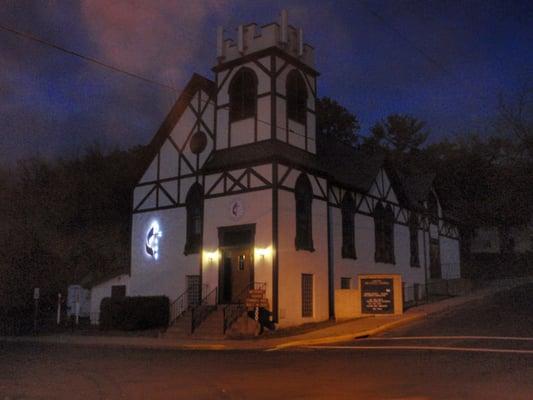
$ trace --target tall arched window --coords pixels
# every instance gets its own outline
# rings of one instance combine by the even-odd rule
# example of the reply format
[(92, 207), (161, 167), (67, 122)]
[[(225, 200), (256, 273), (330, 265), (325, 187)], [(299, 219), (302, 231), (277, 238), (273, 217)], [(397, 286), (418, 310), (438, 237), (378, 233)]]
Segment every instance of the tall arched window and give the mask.
[(195, 182), (188, 191), (186, 198), (187, 226), (186, 227), (186, 242), (184, 252), (185, 255), (199, 253), (202, 245), (203, 212), (203, 190), (201, 185)]
[(418, 219), (416, 215), (412, 212), (409, 222), (410, 244), (410, 265), (413, 267), (420, 267), (419, 256), (419, 252), (418, 229)]
[(303, 250), (314, 251), (312, 235), (312, 204), (313, 194), (311, 185), (305, 173), (301, 173), (296, 182), (295, 189), (296, 211), (296, 233), (295, 244), (297, 250)]
[(230, 115), (230, 121), (235, 121), (252, 117), (256, 115), (257, 93), (257, 84), (258, 84), (256, 75), (250, 68), (241, 68), (235, 75), (232, 80), (229, 87)]
[(389, 204), (385, 209), (381, 203), (378, 203), (374, 210), (375, 238), (375, 262), (394, 263), (394, 214), (391, 206)]
[(300, 73), (296, 70), (292, 70), (287, 76), (286, 85), (287, 111), (287, 117), (302, 124), (306, 124), (307, 112), (307, 98), (308, 96), (305, 82)]
[(342, 218), (342, 257), (356, 259), (354, 220), (355, 208), (355, 203), (351, 194), (348, 192), (344, 195), (341, 206)]
[(394, 243), (394, 213), (392, 208), (390, 204), (385, 208), (385, 238), (386, 258), (386, 262), (395, 264)]

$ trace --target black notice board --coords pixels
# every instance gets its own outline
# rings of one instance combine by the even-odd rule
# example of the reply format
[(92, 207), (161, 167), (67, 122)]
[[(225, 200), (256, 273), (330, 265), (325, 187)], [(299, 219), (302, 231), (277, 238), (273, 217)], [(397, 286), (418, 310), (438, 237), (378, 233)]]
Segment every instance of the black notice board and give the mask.
[(361, 300), (362, 314), (394, 314), (394, 301), (393, 278), (365, 278), (360, 281)]

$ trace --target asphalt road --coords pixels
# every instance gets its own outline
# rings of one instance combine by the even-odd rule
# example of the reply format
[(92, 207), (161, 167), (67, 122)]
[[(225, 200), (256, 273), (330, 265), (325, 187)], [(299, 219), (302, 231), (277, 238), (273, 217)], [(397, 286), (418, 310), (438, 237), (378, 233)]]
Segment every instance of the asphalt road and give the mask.
[(159, 351), (28, 344), (0, 344), (0, 400), (13, 399), (312, 399), (513, 399), (533, 399), (533, 286), (529, 285), (462, 308), (388, 333), (382, 336), (336, 345), (268, 352)]

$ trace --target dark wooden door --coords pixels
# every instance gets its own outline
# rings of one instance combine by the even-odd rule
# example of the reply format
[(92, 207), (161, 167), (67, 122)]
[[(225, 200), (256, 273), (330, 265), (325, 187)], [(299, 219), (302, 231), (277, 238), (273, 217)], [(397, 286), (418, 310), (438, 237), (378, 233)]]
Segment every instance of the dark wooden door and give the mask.
[(224, 303), (240, 303), (244, 302), (247, 296), (247, 289), (253, 280), (253, 265), (252, 252), (249, 247), (226, 249), (224, 252), (222, 267), (222, 296), (221, 301)]

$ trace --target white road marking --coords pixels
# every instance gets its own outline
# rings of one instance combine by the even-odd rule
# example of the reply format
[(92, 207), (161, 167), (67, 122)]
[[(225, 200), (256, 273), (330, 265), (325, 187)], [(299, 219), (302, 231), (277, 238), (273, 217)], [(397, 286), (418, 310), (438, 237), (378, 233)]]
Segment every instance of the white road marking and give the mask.
[(490, 348), (479, 348), (457, 347), (429, 346), (304, 346), (308, 348), (319, 349), (339, 349), (362, 350), (425, 350), (444, 351), (467, 352), (497, 353), (531, 354), (533, 355), (533, 350), (498, 349)]
[(403, 337), (374, 337), (364, 338), (358, 339), (362, 341), (372, 340), (376, 341), (387, 340), (496, 340), (519, 341), (533, 341), (533, 337), (514, 337), (492, 336), (407, 336)]

